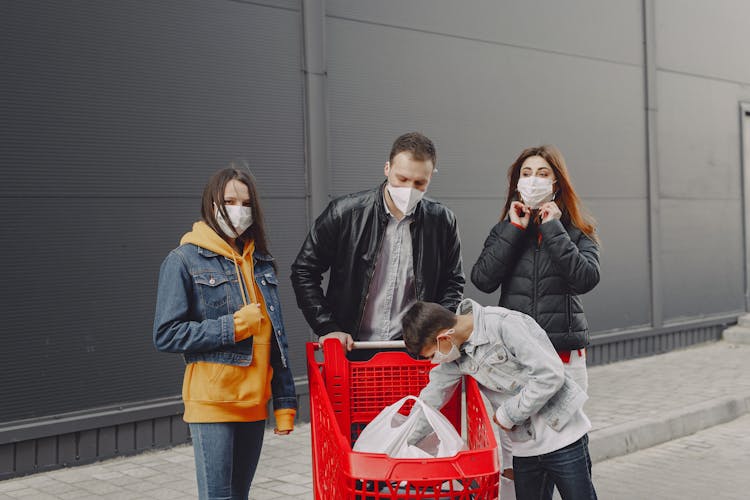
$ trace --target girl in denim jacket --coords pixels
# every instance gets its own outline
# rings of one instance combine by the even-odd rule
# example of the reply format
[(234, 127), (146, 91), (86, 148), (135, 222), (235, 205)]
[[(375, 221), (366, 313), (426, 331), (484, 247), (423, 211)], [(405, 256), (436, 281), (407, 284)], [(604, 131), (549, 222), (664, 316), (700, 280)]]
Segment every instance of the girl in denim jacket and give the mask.
[(184, 420), (189, 423), (194, 449), (199, 498), (203, 499), (224, 498), (247, 499), (260, 454), (269, 399), (273, 398), (277, 435), (292, 432), (297, 405), (293, 377), (288, 364), (288, 347), (281, 313), (275, 266), (267, 248), (262, 212), (254, 180), (248, 173), (232, 165), (212, 175), (203, 192), (201, 218), (182, 239), (179, 247), (170, 252), (161, 266), (154, 326), (154, 344), (159, 351), (183, 354), (186, 364), (182, 392), (185, 407)]

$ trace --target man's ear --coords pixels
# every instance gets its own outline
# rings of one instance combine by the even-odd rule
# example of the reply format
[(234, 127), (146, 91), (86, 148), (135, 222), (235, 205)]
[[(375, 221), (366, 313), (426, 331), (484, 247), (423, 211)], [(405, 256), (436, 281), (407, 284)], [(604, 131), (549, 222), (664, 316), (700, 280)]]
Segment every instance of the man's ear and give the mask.
[(384, 175), (387, 177), (389, 175), (390, 169), (390, 163), (388, 160), (384, 165)]

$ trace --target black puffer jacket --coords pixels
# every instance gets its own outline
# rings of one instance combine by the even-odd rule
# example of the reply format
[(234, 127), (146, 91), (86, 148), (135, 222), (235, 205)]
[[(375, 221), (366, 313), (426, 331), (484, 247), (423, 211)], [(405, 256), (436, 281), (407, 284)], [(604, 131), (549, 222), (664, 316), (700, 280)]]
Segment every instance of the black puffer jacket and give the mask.
[(585, 347), (590, 339), (588, 325), (579, 296), (595, 287), (600, 280), (599, 256), (597, 244), (576, 227), (553, 220), (537, 226), (532, 222), (526, 230), (515, 227), (507, 218), (494, 226), (485, 242), (484, 247), (471, 272), (471, 280), (478, 289), (489, 294), (501, 286), (500, 306), (520, 311), (533, 317), (547, 333), (556, 350), (571, 350)]
[[(298, 304), (311, 328), (319, 336), (335, 331), (350, 333), (356, 339), (371, 280), (389, 217), (385, 209), (383, 197), (384, 182), (379, 188), (341, 197), (332, 201), (315, 222), (292, 267), (291, 279)], [(417, 300), (437, 302), (454, 312), (462, 297), (465, 280), (462, 268), (460, 243), (455, 216), (449, 209), (437, 202), (423, 198), (416, 207), (410, 230), (412, 239), (414, 279)], [(323, 274), (330, 269), (329, 282), (325, 295), (321, 286)]]

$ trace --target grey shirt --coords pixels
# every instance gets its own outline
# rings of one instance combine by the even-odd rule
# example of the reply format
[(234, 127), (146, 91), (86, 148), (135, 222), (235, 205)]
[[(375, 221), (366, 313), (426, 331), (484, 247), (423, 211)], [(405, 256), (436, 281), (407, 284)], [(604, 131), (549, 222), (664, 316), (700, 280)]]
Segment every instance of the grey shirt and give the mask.
[(390, 213), (386, 202), (385, 205), (389, 219), (380, 248), (364, 309), (360, 329), (358, 335), (359, 340), (368, 341), (394, 340), (402, 338), (401, 317), (416, 300), (416, 293), (414, 279), (412, 242), (410, 228), (414, 220), (413, 213), (406, 216), (400, 221)]

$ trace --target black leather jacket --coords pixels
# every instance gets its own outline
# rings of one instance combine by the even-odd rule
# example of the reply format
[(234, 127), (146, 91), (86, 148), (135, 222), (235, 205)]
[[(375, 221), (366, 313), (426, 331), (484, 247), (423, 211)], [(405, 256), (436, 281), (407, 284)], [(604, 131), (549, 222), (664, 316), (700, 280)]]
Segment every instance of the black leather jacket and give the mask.
[[(350, 333), (356, 339), (375, 266), (389, 216), (385, 209), (383, 195), (384, 183), (378, 188), (344, 196), (333, 200), (315, 222), (292, 267), (291, 278), (297, 302), (311, 328), (319, 336), (335, 331)], [(465, 279), (462, 269), (460, 243), (455, 216), (450, 210), (438, 202), (423, 198), (416, 207), (410, 230), (412, 239), (414, 279), (417, 300), (436, 302), (454, 312), (462, 297)], [(323, 274), (330, 269), (328, 288), (324, 295), (321, 285)]]
[(520, 311), (533, 317), (546, 332), (557, 350), (571, 350), (585, 347), (590, 339), (588, 325), (579, 295), (588, 292), (598, 284), (600, 278), (599, 253), (597, 244), (576, 227), (555, 220), (539, 225), (531, 223), (526, 230), (518, 229), (507, 218), (494, 226), (485, 242), (484, 247), (471, 272), (471, 280), (480, 291), (490, 293), (501, 287), (499, 306)]

